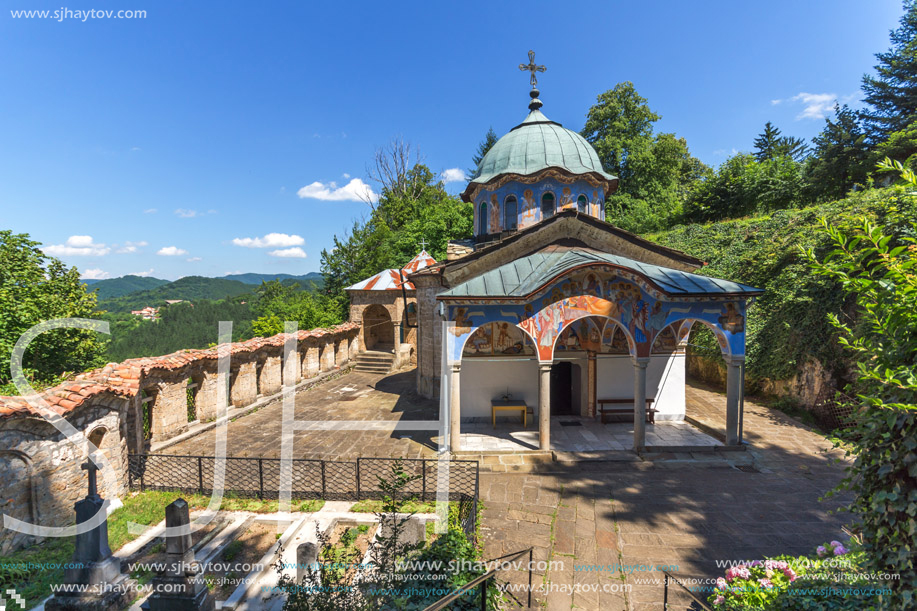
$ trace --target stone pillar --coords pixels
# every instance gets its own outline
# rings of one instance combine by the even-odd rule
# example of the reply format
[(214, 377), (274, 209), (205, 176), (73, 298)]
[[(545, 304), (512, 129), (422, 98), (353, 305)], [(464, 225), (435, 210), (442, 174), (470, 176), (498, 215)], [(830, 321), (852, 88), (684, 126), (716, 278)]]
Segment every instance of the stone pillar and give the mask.
[(269, 396), (277, 393), (281, 390), (282, 380), (282, 356), (275, 354), (271, 354), (265, 358), (260, 371), (259, 388), (261, 396)]
[(650, 357), (634, 357), (633, 361), (635, 373), (634, 382), (634, 450), (638, 452), (643, 451), (646, 445), (645, 440), (646, 416), (646, 381), (647, 367), (650, 361)]
[(552, 363), (543, 363), (539, 362), (539, 410), (538, 414), (539, 422), (539, 446), (541, 450), (550, 450), (550, 376)]
[(587, 417), (595, 417), (596, 413), (597, 391), (597, 361), (595, 352), (589, 351), (587, 355)]
[(314, 343), (315, 339), (310, 339), (310, 344), (306, 349), (306, 354), (303, 363), (303, 377), (308, 379), (317, 376), (321, 370), (320, 363), (320, 354), (319, 347)]
[(255, 361), (241, 362), (239, 367), (231, 378), (230, 398), (233, 407), (243, 407), (254, 403), (257, 398), (257, 369)]
[(454, 453), (461, 450), (460, 431), (461, 414), (460, 399), (460, 375), (461, 363), (454, 363), (451, 368), (450, 389), (450, 401), (449, 405), (450, 411), (450, 451)]
[(739, 407), (744, 391), (741, 376), (741, 367), (744, 361), (744, 356), (726, 357), (727, 370), (726, 415), (726, 445), (739, 445)]
[(341, 339), (337, 341), (336, 360), (336, 364), (339, 368), (344, 365), (348, 362), (349, 358), (348, 342), (346, 337)]
[[(152, 584), (153, 593), (140, 608), (151, 611), (212, 611), (215, 607), (215, 601), (201, 578), (199, 565), (195, 563), (190, 531), (185, 534), (166, 537), (166, 551), (165, 570), (154, 578)], [(181, 497), (166, 507), (166, 528), (185, 527), (190, 526), (189, 508), (187, 502)]]
[(320, 367), (321, 371), (329, 371), (335, 368), (334, 344), (333, 339), (325, 339), (325, 344), (321, 347)]

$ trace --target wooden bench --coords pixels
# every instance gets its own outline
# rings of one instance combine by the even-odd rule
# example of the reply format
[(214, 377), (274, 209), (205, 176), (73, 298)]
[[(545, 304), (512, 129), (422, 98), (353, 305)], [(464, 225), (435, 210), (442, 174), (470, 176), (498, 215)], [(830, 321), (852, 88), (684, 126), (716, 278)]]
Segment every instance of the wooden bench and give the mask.
[[(604, 425), (606, 415), (633, 415), (634, 407), (634, 398), (615, 398), (613, 399), (601, 399), (597, 400), (601, 421)], [(654, 399), (646, 398), (646, 421), (654, 425), (654, 415), (656, 410), (652, 406)]]
[(491, 405), (492, 409), (492, 424), (495, 429), (496, 423), (496, 416), (498, 411), (520, 411), (522, 416), (522, 421), (524, 429), (527, 425), (527, 419), (528, 407), (524, 401), (514, 400), (494, 400)]

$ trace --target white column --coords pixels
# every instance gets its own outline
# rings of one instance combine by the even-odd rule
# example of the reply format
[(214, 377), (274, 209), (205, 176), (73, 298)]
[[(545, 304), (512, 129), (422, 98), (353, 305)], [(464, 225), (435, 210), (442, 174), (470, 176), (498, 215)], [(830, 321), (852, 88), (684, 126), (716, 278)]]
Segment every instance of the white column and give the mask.
[(587, 356), (587, 417), (595, 417), (596, 413), (596, 406), (597, 398), (596, 385), (597, 381), (596, 352), (588, 351)]
[(643, 451), (646, 445), (645, 441), (646, 415), (646, 381), (647, 367), (650, 361), (650, 357), (633, 357), (634, 371), (634, 450), (637, 452)]
[(726, 357), (727, 369), (726, 437), (726, 445), (738, 445), (739, 441), (739, 408), (740, 400), (744, 392), (741, 376), (741, 366), (744, 361), (744, 356), (735, 356), (731, 357)]
[(551, 450), (550, 439), (550, 376), (552, 363), (539, 363), (539, 444), (541, 450)]
[(460, 400), (460, 371), (461, 367), (460, 363), (455, 363), (451, 365), (450, 393), (450, 451), (455, 452), (460, 451), (461, 447), (460, 436), (460, 419), (461, 415)]

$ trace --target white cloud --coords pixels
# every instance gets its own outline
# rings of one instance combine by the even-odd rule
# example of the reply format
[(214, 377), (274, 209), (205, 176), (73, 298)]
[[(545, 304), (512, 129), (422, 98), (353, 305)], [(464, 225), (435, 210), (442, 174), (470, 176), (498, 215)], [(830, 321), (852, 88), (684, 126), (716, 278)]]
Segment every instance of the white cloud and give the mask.
[(201, 215), (198, 211), (190, 209), (185, 209), (179, 208), (174, 211), (174, 214), (181, 218), (191, 218), (196, 217)]
[(444, 183), (459, 182), (465, 181), (466, 178), (464, 170), (457, 168), (450, 168), (452, 169), (447, 169), (442, 172), (441, 176)]
[(155, 214), (158, 210), (155, 208), (151, 208), (144, 210), (144, 214)]
[(231, 241), (236, 246), (251, 248), (278, 248), (304, 245), (305, 239), (298, 235), (290, 235), (282, 233), (269, 233), (263, 237), (249, 238), (236, 238)]
[(97, 268), (85, 270), (81, 275), (81, 279), (96, 280), (100, 280), (105, 279), (110, 277), (109, 273)]
[(306, 258), (307, 256), (301, 247), (293, 247), (291, 248), (281, 249), (268, 252), (268, 255), (276, 257), (287, 258)]
[(348, 173), (343, 173), (342, 176), (345, 180), (349, 180), (351, 177), (352, 176)]
[(94, 242), (92, 237), (87, 235), (74, 235), (67, 239), (65, 244), (51, 245), (43, 248), (44, 253), (54, 256), (104, 256), (110, 252), (111, 248), (104, 244)]
[(155, 254), (163, 256), (179, 256), (189, 254), (186, 250), (173, 246), (168, 246), (161, 249)]
[(858, 94), (851, 94), (843, 96), (839, 96), (833, 93), (812, 93), (802, 92), (788, 99), (777, 99), (771, 100), (771, 105), (777, 105), (785, 103), (794, 103), (803, 105), (803, 110), (796, 116), (796, 120), (809, 119), (823, 119), (833, 112), (835, 104), (846, 104), (856, 101)]
[(149, 244), (145, 241), (141, 241), (137, 242), (126, 241), (124, 245), (116, 250), (117, 253), (135, 253), (139, 248), (147, 246)]
[(299, 189), (297, 195), (301, 198), (307, 198), (325, 201), (354, 201), (363, 202), (367, 200), (376, 201), (379, 197), (372, 191), (371, 187), (358, 178), (353, 178), (346, 185), (339, 187), (335, 182), (323, 183), (317, 181)]
[(197, 262), (202, 260), (202, 258), (200, 257), (191, 257), (185, 260), (188, 262)]
[(128, 275), (130, 275), (142, 277), (146, 277), (151, 276), (154, 271), (153, 267), (147, 271), (139, 272), (134, 272)]
[(130, 148), (131, 153), (132, 152), (138, 152), (142, 150), (141, 148), (137, 146), (134, 146)]

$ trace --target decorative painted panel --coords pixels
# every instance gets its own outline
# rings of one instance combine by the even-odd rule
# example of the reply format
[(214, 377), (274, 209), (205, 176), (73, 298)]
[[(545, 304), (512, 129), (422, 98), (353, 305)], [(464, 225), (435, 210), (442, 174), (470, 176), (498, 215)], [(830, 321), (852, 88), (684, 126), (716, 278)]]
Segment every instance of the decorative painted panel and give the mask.
[[(452, 331), (456, 340), (452, 358), (460, 358), (464, 344), (473, 331), (491, 322), (509, 322), (523, 330), (535, 344), (540, 362), (551, 362), (555, 351), (591, 349), (583, 347), (585, 341), (605, 352), (598, 338), (607, 339), (609, 353), (621, 348), (621, 341), (607, 331), (610, 326), (616, 327), (627, 344), (629, 354), (636, 356), (650, 356), (657, 334), (669, 325), (681, 321), (699, 321), (713, 329), (724, 355), (744, 355), (745, 344), (744, 327), (745, 302), (730, 298), (711, 298), (669, 297), (634, 272), (602, 266), (590, 266), (564, 274), (539, 292), (528, 303), (473, 300), (449, 306), (448, 318), (456, 323)], [(606, 324), (600, 332), (596, 319), (614, 320), (615, 325)], [(663, 337), (660, 345), (667, 349), (673, 339)], [(682, 334), (687, 324), (679, 326), (678, 341), (684, 341)]]
[[(491, 191), (482, 189), (477, 196), (475, 209), (479, 212), (475, 224), (476, 228), (486, 227), (487, 233), (494, 234), (506, 229), (501, 212), (507, 197), (511, 195), (517, 198), (517, 228), (522, 229), (543, 220), (540, 203), (544, 194), (549, 192), (554, 194), (557, 211), (567, 208), (577, 209), (577, 201), (580, 196), (585, 197), (587, 201), (585, 213), (596, 218), (604, 219), (604, 194), (602, 188), (597, 188), (585, 180), (576, 180), (571, 183), (565, 183), (555, 178), (548, 178), (533, 184), (526, 184), (515, 181), (508, 182)], [(488, 214), (487, 218), (482, 219), (481, 214)]]
[(508, 322), (495, 322), (480, 326), (469, 338), (464, 347), (463, 356), (507, 356), (524, 355), (531, 356), (535, 354), (534, 346), (531, 341), (519, 327)]

